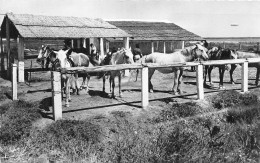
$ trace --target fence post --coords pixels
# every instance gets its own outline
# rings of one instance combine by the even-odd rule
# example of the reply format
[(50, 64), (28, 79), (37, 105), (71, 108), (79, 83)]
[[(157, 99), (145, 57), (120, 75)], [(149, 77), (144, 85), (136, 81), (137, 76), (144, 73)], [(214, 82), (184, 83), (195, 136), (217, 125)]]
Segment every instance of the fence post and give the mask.
[(147, 109), (147, 108), (149, 104), (149, 88), (148, 73), (148, 69), (149, 71), (148, 67), (144, 67), (143, 66), (141, 75), (142, 87), (142, 107), (143, 109)]
[(199, 100), (204, 99), (204, 95), (203, 80), (203, 66), (204, 65), (200, 64), (198, 65), (197, 66), (196, 72), (197, 88), (197, 95)]
[(12, 100), (17, 100), (17, 64), (12, 64)]
[(61, 88), (61, 73), (59, 72), (53, 71), (51, 72), (52, 86), (52, 100), (53, 112), (53, 116), (55, 121), (61, 119), (62, 117), (62, 105)]
[(247, 92), (248, 90), (248, 61), (247, 60), (243, 63), (242, 68), (242, 73), (241, 71), (242, 75), (241, 73), (242, 78), (241, 89), (242, 92)]

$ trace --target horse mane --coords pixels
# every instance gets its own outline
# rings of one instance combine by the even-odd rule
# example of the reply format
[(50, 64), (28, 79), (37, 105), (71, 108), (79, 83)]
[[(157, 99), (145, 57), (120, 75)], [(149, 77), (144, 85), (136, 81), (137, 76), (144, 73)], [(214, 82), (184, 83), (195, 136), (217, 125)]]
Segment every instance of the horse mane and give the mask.
[(123, 48), (121, 49), (120, 50), (116, 52), (111, 55), (111, 62), (113, 63), (117, 62), (115, 61), (117, 60), (121, 57), (122, 57), (124, 56), (120, 54), (124, 53), (124, 49)]
[[(180, 51), (183, 55), (187, 57), (192, 55), (192, 50), (196, 49), (197, 47), (197, 45), (192, 45), (194, 46), (187, 47), (183, 49)], [(194, 47), (195, 47), (195, 48), (194, 49)]]

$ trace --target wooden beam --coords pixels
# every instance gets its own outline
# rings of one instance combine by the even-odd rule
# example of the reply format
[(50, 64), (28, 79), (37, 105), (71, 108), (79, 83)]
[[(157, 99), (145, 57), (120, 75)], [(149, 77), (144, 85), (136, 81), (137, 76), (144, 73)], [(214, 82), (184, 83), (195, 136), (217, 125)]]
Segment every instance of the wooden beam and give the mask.
[(86, 48), (87, 48), (87, 44), (86, 39), (85, 37), (83, 40), (83, 47)]
[(142, 74), (141, 78), (142, 84), (142, 107), (143, 109), (147, 109), (147, 108), (149, 104), (149, 88), (148, 73), (148, 67), (143, 67), (142, 69), (142, 73), (140, 74)]
[(185, 47), (185, 41), (181, 41), (181, 49), (184, 49)]
[(242, 65), (242, 69), (241, 73), (242, 79), (241, 88), (242, 92), (247, 92), (248, 90), (248, 61), (245, 61)]
[(199, 100), (200, 100), (204, 99), (204, 95), (203, 80), (203, 65), (201, 64), (200, 63), (197, 67), (196, 72), (197, 88), (197, 95)]
[(166, 44), (164, 40), (163, 45), (163, 53), (166, 53)]
[(60, 72), (51, 71), (53, 72), (51, 72), (52, 86), (52, 98), (53, 114), (54, 120), (56, 121), (60, 119), (62, 119), (62, 105), (61, 82), (61, 76)]
[(105, 42), (106, 48), (106, 54), (110, 51), (109, 46), (109, 41), (107, 41)]
[(81, 41), (80, 39), (79, 39), (77, 39), (77, 48), (82, 48), (80, 47)]
[[(129, 37), (124, 37), (123, 40), (124, 48), (129, 49)], [(125, 69), (125, 71), (124, 75), (126, 76), (130, 76), (130, 73), (128, 69)]]
[(123, 40), (124, 48), (128, 49), (129, 47), (129, 37), (124, 37)]
[(154, 42), (152, 40), (151, 45), (151, 53), (154, 53)]
[(3, 49), (3, 45), (2, 36), (0, 38), (0, 44), (1, 50), (0, 48), (1, 52), (0, 56), (1, 54), (1, 70), (2, 72), (5, 71), (5, 58)]
[(64, 68), (60, 69), (61, 74), (62, 73), (66, 73), (70, 74), (75, 73), (81, 73), (98, 72), (105, 72), (118, 70), (135, 69), (142, 68), (142, 65), (140, 64), (120, 64), (116, 65), (106, 65), (102, 66), (88, 67), (76, 67)]
[(7, 49), (7, 78), (10, 79), (11, 75), (10, 77), (11, 70), (12, 64), (11, 66), (12, 62), (11, 60), (10, 62), (10, 56), (11, 58), (10, 53), (10, 34), (9, 23), (9, 19), (10, 18), (6, 17), (6, 35)]
[(100, 57), (101, 59), (105, 58), (104, 53), (104, 39), (102, 38), (99, 39), (100, 47)]
[(18, 52), (18, 60), (20, 61), (24, 61), (24, 38), (19, 35), (18, 36), (17, 40)]
[(242, 43), (239, 43), (239, 50), (243, 49), (242, 48)]
[(12, 99), (13, 101), (18, 99), (17, 96), (17, 65), (16, 64), (12, 64), (12, 79), (11, 77), (12, 85)]
[(18, 51), (18, 82), (24, 82), (24, 38), (20, 36), (19, 35), (17, 39)]
[(74, 48), (74, 41), (75, 40), (71, 39), (71, 48)]

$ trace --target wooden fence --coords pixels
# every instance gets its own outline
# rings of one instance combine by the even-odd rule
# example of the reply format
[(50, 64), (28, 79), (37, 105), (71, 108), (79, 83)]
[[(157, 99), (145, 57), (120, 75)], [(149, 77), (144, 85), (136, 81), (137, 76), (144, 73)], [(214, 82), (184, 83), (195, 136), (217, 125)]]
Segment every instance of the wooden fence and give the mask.
[[(260, 62), (260, 58), (247, 58), (249, 59), (218, 60), (195, 62), (178, 63), (165, 65), (159, 64), (150, 63), (136, 64), (131, 64), (111, 65), (92, 67), (76, 67), (60, 69), (60, 71), (52, 71), (51, 75), (52, 83), (52, 96), (53, 110), (54, 120), (62, 119), (62, 108), (61, 85), (61, 74), (66, 73), (70, 74), (77, 73), (105, 72), (108, 71), (120, 70), (133, 69), (141, 69), (141, 74), (142, 90), (141, 92), (142, 108), (146, 109), (149, 104), (149, 93), (148, 68), (155, 68), (178, 67), (186, 67), (195, 66), (197, 67), (196, 72), (197, 92), (197, 96), (199, 100), (204, 99), (204, 94), (203, 81), (204, 83), (203, 74), (203, 66), (208, 65), (214, 65), (237, 64), (242, 64), (241, 79), (242, 77), (241, 90), (243, 92), (248, 92), (248, 63), (255, 63)], [(13, 100), (17, 100), (17, 87), (16, 80), (12, 80), (13, 82)], [(17, 65), (13, 64), (13, 79), (17, 79), (17, 75), (16, 70)]]

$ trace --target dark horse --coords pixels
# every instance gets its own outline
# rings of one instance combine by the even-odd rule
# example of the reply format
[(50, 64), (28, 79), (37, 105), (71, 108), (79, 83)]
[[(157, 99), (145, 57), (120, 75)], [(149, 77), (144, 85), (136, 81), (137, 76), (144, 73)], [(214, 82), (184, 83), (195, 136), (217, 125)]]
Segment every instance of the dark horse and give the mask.
[[(153, 53), (146, 56), (141, 59), (146, 63), (170, 64), (179, 63), (183, 63), (193, 61), (197, 59), (207, 60), (208, 58), (205, 47), (199, 44), (190, 47), (186, 47), (186, 48), (176, 52), (170, 54), (158, 53)], [(165, 68), (158, 68), (157, 70), (162, 73), (173, 73), (173, 71), (175, 75), (174, 78), (174, 84), (172, 90), (174, 94), (181, 93), (182, 93), (181, 87), (183, 71), (183, 67), (169, 67)], [(155, 69), (156, 68), (149, 68), (149, 91), (153, 93), (153, 86), (151, 82), (151, 79), (154, 73)]]
[[(235, 51), (230, 49), (223, 49), (219, 47), (212, 47), (208, 52), (209, 60), (219, 60), (232, 59), (236, 59), (237, 57), (237, 55)], [(219, 76), (220, 80), (219, 84), (219, 88), (223, 89), (223, 83), (224, 73), (226, 69), (229, 66), (225, 65), (220, 65), (216, 66), (205, 66), (204, 82), (204, 86), (206, 86), (206, 77), (208, 72), (208, 76), (210, 84), (210, 85), (214, 85), (213, 84), (211, 80), (211, 72), (214, 67), (218, 67), (219, 69)]]
[[(260, 55), (256, 53), (247, 52), (237, 51), (236, 51), (238, 58), (239, 59), (254, 58), (260, 58)], [(248, 66), (251, 67), (256, 67), (257, 69), (256, 78), (255, 85), (258, 86), (259, 79), (260, 67), (260, 62), (256, 63), (249, 63)], [(234, 84), (235, 83), (233, 79), (232, 75), (234, 71), (237, 66), (236, 64), (232, 64), (231, 66), (230, 75), (230, 82)]]
[(36, 61), (41, 65), (42, 69), (48, 69), (49, 67), (50, 61), (51, 63), (50, 56), (50, 55), (53, 50), (53, 49), (51, 50), (49, 46), (43, 45), (42, 45), (40, 50)]

